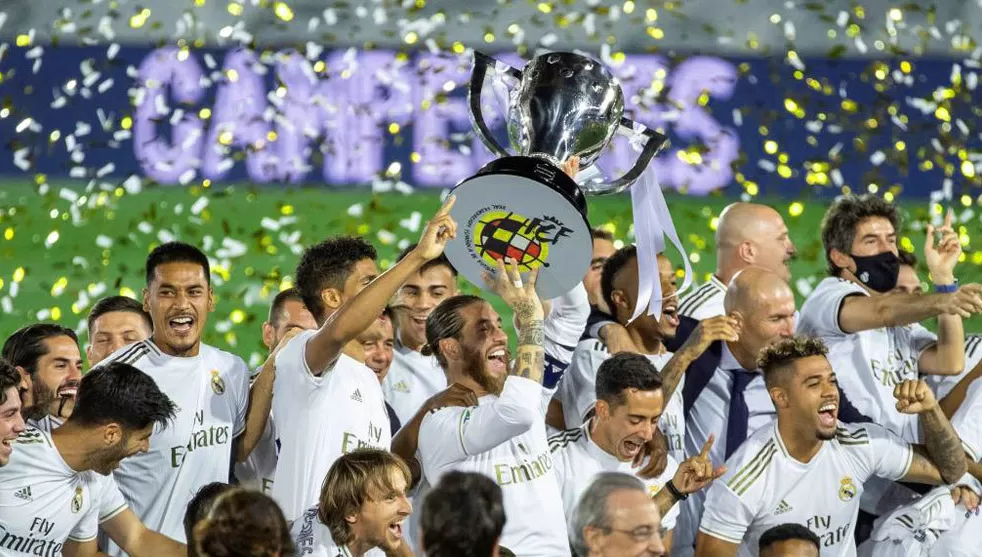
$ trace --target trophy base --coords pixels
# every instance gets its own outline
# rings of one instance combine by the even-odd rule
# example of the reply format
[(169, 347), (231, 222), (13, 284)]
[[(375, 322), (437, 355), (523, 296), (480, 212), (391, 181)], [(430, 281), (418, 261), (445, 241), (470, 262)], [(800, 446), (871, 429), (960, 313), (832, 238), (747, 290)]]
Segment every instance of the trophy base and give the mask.
[(496, 261), (504, 257), (512, 258), (519, 262), (519, 269), (523, 274), (538, 268), (537, 292), (542, 299), (556, 298), (565, 294), (581, 281), (588, 268), (592, 254), (592, 238), (590, 226), (586, 218), (587, 207), (585, 198), (574, 181), (556, 166), (541, 159), (530, 157), (507, 157), (490, 162), (474, 176), (459, 183), (452, 192), (457, 198), (451, 214), (458, 224), (457, 238), (448, 243), (445, 253), (458, 272), (475, 285), (484, 288), (483, 272), (495, 272)]

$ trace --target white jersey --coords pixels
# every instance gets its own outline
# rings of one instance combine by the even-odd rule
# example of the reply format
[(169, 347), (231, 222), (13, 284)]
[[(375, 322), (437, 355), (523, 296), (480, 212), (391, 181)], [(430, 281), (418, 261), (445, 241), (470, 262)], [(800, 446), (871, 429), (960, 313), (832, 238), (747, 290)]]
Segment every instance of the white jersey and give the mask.
[[(550, 437), (548, 441), (561, 491), (566, 518), (570, 519), (580, 497), (598, 475), (604, 472), (618, 472), (634, 475), (636, 470), (632, 468), (632, 463), (621, 461), (598, 446), (590, 436), (590, 421), (578, 428), (565, 431)], [(668, 463), (662, 474), (653, 479), (638, 478), (645, 484), (650, 496), (654, 497), (675, 474), (680, 464), (669, 454)], [(667, 531), (674, 529), (679, 513), (679, 505), (675, 504), (661, 519), (661, 526)]]
[(480, 397), (476, 407), (447, 407), (428, 413), (422, 421), (419, 433), (418, 455), (425, 478), (430, 485), (437, 485), (444, 474), (454, 470), (484, 474), (494, 480), (502, 490), (506, 523), (499, 543), (520, 557), (545, 556), (554, 557), (569, 556), (570, 552), (561, 494), (546, 437), (544, 419), (541, 409), (541, 385), (524, 378), (508, 376), (500, 396), (487, 395)]
[(954, 376), (934, 375), (926, 375), (922, 377), (928, 385), (933, 389), (938, 400), (940, 400), (949, 394), (960, 381), (977, 366), (982, 362), (982, 335), (976, 334), (970, 334), (966, 336), (964, 343), (965, 355), (964, 354), (965, 366), (962, 372)]
[[(277, 461), (278, 452), (275, 426), (272, 414), (267, 419), (266, 425), (257, 445), (244, 462), (236, 463), (233, 468), (234, 476), (238, 483), (244, 487), (269, 495), (272, 489)], [(255, 372), (250, 380), (253, 384), (261, 369)]]
[(9, 463), (0, 470), (0, 556), (29, 555), (51, 557), (60, 557), (65, 541), (86, 542), (96, 540), (99, 524), (116, 516), (128, 507), (111, 476), (103, 476), (93, 471), (77, 472), (67, 465), (52, 442), (49, 433), (29, 427), (17, 438)]
[(49, 433), (56, 428), (60, 426), (64, 423), (64, 420), (58, 417), (47, 415), (41, 419), (35, 420), (31, 419), (26, 421), (27, 427), (31, 427)]
[(828, 347), (828, 359), (837, 377), (843, 391), (859, 412), (911, 442), (915, 442), (919, 439), (917, 415), (902, 414), (896, 409), (893, 391), (896, 385), (906, 380), (918, 379), (918, 361), (923, 351), (936, 344), (936, 336), (919, 325), (884, 328), (847, 334), (839, 326), (839, 313), (845, 298), (856, 295), (869, 296), (868, 292), (856, 283), (831, 276), (821, 282), (803, 304), (796, 334), (821, 337)]
[[(572, 362), (564, 375), (554, 396), (562, 405), (566, 429), (574, 429), (580, 427), (589, 416), (594, 408), (596, 401), (596, 376), (601, 364), (611, 356), (606, 346), (600, 341), (593, 339), (587, 339), (580, 342), (574, 352)], [(685, 460), (684, 440), (685, 436), (685, 423), (682, 391), (685, 383), (685, 378), (683, 374), (672, 396), (668, 401), (659, 422), (659, 428), (665, 436), (671, 454), (679, 463)], [(659, 372), (672, 357), (671, 352), (657, 355), (646, 355)]]
[(385, 401), (393, 408), (401, 424), (407, 424), (427, 400), (447, 387), (446, 375), (434, 356), (425, 356), (418, 352), (397, 343), (393, 351), (393, 358), (388, 372), (382, 383), (382, 389)]
[(379, 381), (373, 371), (361, 363), (343, 354), (339, 356), (333, 367), (319, 376), (313, 376), (305, 360), (305, 346), (317, 331), (304, 331), (295, 336), (279, 351), (275, 362), (277, 371), (274, 383), (273, 413), (280, 442), (280, 450), (272, 496), (280, 506), (288, 521), (295, 520), (307, 509), (317, 502), (321, 486), (332, 464), (342, 455), (360, 448), (390, 449), (391, 429)]
[(756, 556), (760, 536), (771, 527), (786, 523), (800, 523), (811, 529), (821, 540), (823, 557), (855, 557), (854, 530), (864, 483), (875, 476), (897, 481), (908, 473), (913, 453), (910, 445), (886, 429), (874, 424), (852, 425), (838, 424), (835, 439), (825, 442), (807, 465), (790, 457), (781, 438), (775, 421), (772, 426), (763, 428), (752, 435), (727, 461), (728, 472), (709, 488), (699, 532), (739, 545), (738, 557)]
[[(202, 343), (196, 357), (175, 357), (163, 354), (149, 338), (118, 350), (100, 365), (113, 361), (128, 363), (152, 377), (162, 392), (176, 404), (178, 411), (176, 418), (151, 436), (149, 452), (126, 458), (114, 473), (115, 479), (135, 514), (149, 529), (186, 544), (183, 520), (188, 503), (201, 487), (211, 482), (228, 482), (233, 440), (244, 431), (248, 397), (249, 370), (241, 358)], [(107, 554), (123, 555), (117, 546), (110, 545)]]
[[(351, 557), (353, 553), (345, 546), (338, 546), (334, 541), (328, 527), (319, 520), (317, 506), (305, 510), (300, 519), (292, 523), (290, 534), (295, 547), (295, 555), (307, 557)], [(376, 547), (364, 553), (364, 557), (385, 557), (384, 551)]]
[(678, 314), (698, 320), (702, 320), (725, 314), (724, 305), (724, 300), (727, 288), (714, 274), (709, 281), (692, 291), (681, 299), (678, 306)]

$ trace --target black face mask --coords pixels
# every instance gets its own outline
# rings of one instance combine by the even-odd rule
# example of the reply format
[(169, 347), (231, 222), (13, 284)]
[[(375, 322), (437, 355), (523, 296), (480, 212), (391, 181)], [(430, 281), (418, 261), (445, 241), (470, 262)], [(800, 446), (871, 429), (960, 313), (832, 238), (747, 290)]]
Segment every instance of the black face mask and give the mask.
[(893, 290), (896, 286), (899, 274), (900, 264), (899, 258), (889, 251), (872, 256), (863, 256), (851, 255), (856, 265), (855, 275), (859, 281), (876, 292), (885, 293)]

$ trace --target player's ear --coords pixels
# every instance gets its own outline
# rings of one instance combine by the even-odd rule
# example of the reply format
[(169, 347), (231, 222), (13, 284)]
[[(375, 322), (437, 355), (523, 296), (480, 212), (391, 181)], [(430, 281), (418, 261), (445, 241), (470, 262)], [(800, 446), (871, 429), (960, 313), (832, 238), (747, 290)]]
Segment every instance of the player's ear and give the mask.
[(786, 409), (790, 407), (790, 403), (786, 389), (781, 386), (772, 386), (768, 391), (776, 408), (781, 408)]
[(597, 400), (595, 404), (595, 413), (599, 419), (608, 419), (610, 414), (610, 407), (607, 401), (601, 400)]
[(212, 313), (215, 309), (214, 293), (212, 288), (209, 284), (208, 291), (208, 311)]
[(750, 241), (744, 241), (739, 244), (737, 248), (737, 253), (744, 262), (752, 264), (755, 261), (756, 251), (753, 245)]
[(150, 314), (150, 293), (148, 288), (143, 288), (142, 292), (143, 298), (143, 309), (146, 313)]
[(123, 438), (123, 433), (119, 424), (112, 422), (103, 426), (103, 444), (107, 447), (111, 447), (120, 443)]
[(461, 352), (461, 347), (459, 342), (453, 338), (445, 338), (438, 341), (440, 353), (448, 360), (455, 360), (460, 358)]
[(332, 310), (339, 308), (343, 303), (343, 296), (340, 290), (333, 288), (327, 288), (321, 292), (321, 300), (325, 307)]
[[(618, 289), (614, 289), (611, 293), (611, 299), (615, 305), (615, 306), (620, 307), (627, 309), (634, 309), (628, 307), (627, 299), (625, 294), (622, 290)], [(612, 312), (616, 313), (615, 308), (610, 308)]]
[(264, 344), (269, 350), (273, 350), (276, 346), (275, 339), (275, 331), (272, 325), (268, 322), (264, 322), (262, 326), (262, 339)]

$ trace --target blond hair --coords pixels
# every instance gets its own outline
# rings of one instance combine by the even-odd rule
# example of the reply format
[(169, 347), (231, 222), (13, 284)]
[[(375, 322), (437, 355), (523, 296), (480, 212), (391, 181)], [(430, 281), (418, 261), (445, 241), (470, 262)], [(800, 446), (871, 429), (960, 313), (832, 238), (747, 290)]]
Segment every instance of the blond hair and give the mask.
[(820, 338), (804, 337), (799, 336), (780, 340), (776, 343), (762, 349), (757, 358), (757, 367), (762, 370), (766, 384), (770, 387), (773, 382), (773, 378), (776, 372), (786, 369), (795, 361), (812, 356), (823, 356), (827, 355), (828, 350), (825, 344)]
[(404, 477), (407, 486), (411, 484), (411, 474), (408, 467), (403, 460), (396, 455), (383, 450), (371, 449), (360, 449), (341, 456), (331, 467), (326, 476), (320, 492), (318, 514), (319, 520), (329, 528), (333, 541), (340, 546), (350, 543), (352, 535), (346, 518), (358, 512), (366, 501), (370, 501), (396, 491), (392, 481), (392, 474), (395, 470)]

